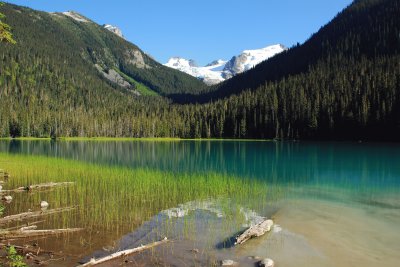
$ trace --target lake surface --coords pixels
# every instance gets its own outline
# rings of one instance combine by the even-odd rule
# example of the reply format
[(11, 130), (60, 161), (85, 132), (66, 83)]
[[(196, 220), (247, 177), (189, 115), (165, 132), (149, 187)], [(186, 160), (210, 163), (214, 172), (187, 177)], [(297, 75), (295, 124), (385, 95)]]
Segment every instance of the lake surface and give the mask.
[[(67, 218), (68, 225), (81, 225), (92, 228), (90, 234), (97, 232), (90, 245), (82, 249), (75, 248), (85, 243), (81, 236), (47, 241), (50, 246), (62, 245), (63, 249), (72, 255), (70, 260), (87, 259), (91, 256), (107, 255), (113, 251), (130, 248), (153, 241), (165, 235), (174, 240), (172, 244), (132, 257), (132, 261), (141, 266), (165, 265), (170, 266), (211, 266), (223, 259), (234, 259), (244, 266), (254, 266), (256, 261), (252, 256), (273, 258), (278, 266), (398, 266), (400, 257), (400, 144), (352, 143), (217, 141), (174, 141), (170, 142), (132, 141), (0, 141), (0, 153), (11, 155), (45, 156), (50, 159), (59, 158), (97, 165), (112, 169), (120, 168), (127, 172), (139, 170), (155, 171), (157, 175), (168, 174), (165, 183), (157, 183), (153, 185), (155, 191), (174, 183), (175, 177), (188, 177), (181, 181), (210, 177), (200, 193), (190, 187), (191, 181), (172, 198), (164, 192), (152, 195), (151, 200), (140, 202), (125, 189), (131, 187), (134, 195), (135, 182), (118, 183), (124, 177), (113, 177), (117, 181), (111, 192), (123, 191), (125, 201), (118, 203), (123, 209), (117, 209), (107, 217), (107, 223), (88, 223), (90, 215), (71, 215), (74, 219)], [(277, 225), (269, 235), (250, 241), (239, 247), (231, 247), (232, 237), (250, 225), (259, 221), (264, 217), (272, 217)], [(28, 200), (37, 198), (28, 195), (19, 197), (24, 204), (11, 204), (6, 211), (12, 214), (29, 208)], [(107, 199), (107, 189), (85, 188), (85, 184), (79, 179), (77, 193), (90, 191), (94, 195), (103, 190)], [(224, 181), (233, 177), (242, 188), (224, 188)], [(214, 191), (207, 197), (213, 182), (230, 195)], [(125, 215), (124, 207), (137, 209), (134, 214)], [(7, 169), (9, 161), (2, 162), (0, 155), (0, 168)], [(45, 196), (51, 201), (53, 196), (49, 193), (42, 193), (38, 198)], [(79, 196), (80, 202), (86, 203), (89, 196)], [(74, 200), (68, 195), (68, 204), (75, 204)], [(18, 177), (11, 185), (18, 186)], [(190, 249), (197, 249), (202, 253), (195, 253)], [(80, 207), (77, 214), (85, 213)], [(49, 228), (58, 223), (48, 223)], [(108, 220), (116, 222), (109, 226)], [(57, 200), (65, 196), (60, 193)], [(25, 177), (19, 181), (30, 180)], [(95, 181), (96, 177), (87, 177)], [(190, 178), (194, 173), (196, 178)]]

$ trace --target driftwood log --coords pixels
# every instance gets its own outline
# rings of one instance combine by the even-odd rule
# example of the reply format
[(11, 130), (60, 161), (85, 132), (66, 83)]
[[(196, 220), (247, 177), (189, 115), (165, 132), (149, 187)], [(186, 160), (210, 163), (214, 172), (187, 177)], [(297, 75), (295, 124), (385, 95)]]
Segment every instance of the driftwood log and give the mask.
[(76, 183), (72, 182), (59, 182), (57, 183), (53, 182), (48, 182), (50, 183), (45, 183), (32, 185), (23, 187), (21, 187), (11, 190), (3, 190), (3, 192), (23, 192), (37, 190), (50, 189), (56, 187), (60, 187), (73, 185)]
[(34, 226), (24, 227), (19, 230), (13, 231), (8, 231), (0, 232), (0, 239), (6, 239), (10, 238), (14, 239), (32, 237), (44, 236), (55, 235), (71, 233), (81, 231), (84, 229), (82, 228), (78, 228), (56, 229), (36, 230), (37, 226), (32, 225)]
[(270, 231), (273, 225), (273, 221), (267, 219), (249, 228), (244, 232), (241, 235), (237, 236), (236, 240), (235, 245), (237, 245), (241, 244), (254, 237), (258, 237), (261, 236)]
[(7, 216), (2, 218), (0, 218), (0, 225), (12, 222), (19, 221), (27, 219), (36, 218), (52, 214), (68, 211), (75, 209), (74, 207), (68, 207), (66, 208), (62, 208), (52, 209), (44, 211), (34, 211), (26, 212), (14, 215)]
[(97, 260), (93, 258), (88, 262), (84, 264), (77, 266), (79, 267), (92, 266), (106, 262), (112, 260), (135, 253), (143, 251), (155, 247), (164, 243), (168, 242), (168, 239), (165, 237), (163, 240), (152, 243), (147, 245), (143, 245), (139, 247), (131, 249), (129, 249), (114, 253), (108, 256), (98, 259)]

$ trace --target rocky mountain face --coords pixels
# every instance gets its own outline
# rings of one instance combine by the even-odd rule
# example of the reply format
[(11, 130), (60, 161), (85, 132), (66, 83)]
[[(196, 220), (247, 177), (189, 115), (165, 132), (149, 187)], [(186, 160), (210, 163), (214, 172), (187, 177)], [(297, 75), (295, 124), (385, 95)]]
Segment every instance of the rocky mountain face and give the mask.
[(223, 70), (223, 74), (225, 79), (229, 79), (237, 74), (241, 73), (250, 69), (262, 62), (286, 50), (287, 48), (280, 44), (269, 46), (264, 48), (253, 50), (247, 50), (243, 51), (240, 55), (232, 57), (232, 59), (227, 62)]
[(233, 57), (228, 61), (220, 59), (212, 62), (203, 67), (197, 66), (192, 59), (188, 60), (183, 58), (177, 57), (170, 58), (168, 62), (164, 65), (181, 71), (198, 78), (208, 85), (212, 85), (217, 84), (238, 74), (248, 70), (271, 57), (286, 50), (287, 48), (280, 44), (269, 46), (264, 48), (253, 50), (246, 50), (238, 55)]

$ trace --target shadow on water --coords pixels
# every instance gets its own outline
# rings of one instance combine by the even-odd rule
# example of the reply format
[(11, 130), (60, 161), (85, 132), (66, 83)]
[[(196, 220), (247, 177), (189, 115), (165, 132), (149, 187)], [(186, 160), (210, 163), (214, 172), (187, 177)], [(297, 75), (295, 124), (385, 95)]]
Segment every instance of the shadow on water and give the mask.
[(222, 241), (216, 244), (215, 248), (218, 249), (226, 249), (234, 247), (235, 245), (236, 240), (237, 236), (241, 235), (245, 230), (242, 230), (229, 237)]

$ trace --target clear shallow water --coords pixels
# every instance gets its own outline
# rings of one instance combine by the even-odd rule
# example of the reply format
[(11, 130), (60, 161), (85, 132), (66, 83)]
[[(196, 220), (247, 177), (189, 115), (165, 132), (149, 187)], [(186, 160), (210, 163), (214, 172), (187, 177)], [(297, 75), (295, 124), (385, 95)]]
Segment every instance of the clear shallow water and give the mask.
[[(275, 198), (254, 210), (249, 209), (252, 205), (241, 199), (236, 202), (234, 194), (227, 199), (212, 199), (195, 204), (197, 199), (158, 210), (149, 218), (130, 231), (124, 230), (123, 235), (105, 239), (116, 250), (140, 245), (165, 235), (176, 240), (172, 248), (159, 248), (152, 252), (151, 259), (166, 265), (209, 265), (221, 259), (230, 258), (237, 260), (244, 266), (254, 266), (254, 261), (247, 256), (271, 257), (281, 266), (397, 266), (400, 259), (396, 252), (400, 250), (400, 145), (392, 144), (285, 142), (183, 141), (175, 142), (61, 142), (38, 141), (0, 141), (0, 152), (57, 157), (111, 166), (121, 166), (133, 169), (142, 168), (180, 173), (220, 173), (242, 178), (250, 182), (256, 180), (265, 183), (278, 192)], [(256, 221), (257, 216), (273, 217), (283, 230), (257, 240), (253, 240), (238, 248), (228, 248), (229, 239), (248, 224)], [(94, 247), (86, 254), (105, 255), (107, 251)], [(142, 261), (150, 266), (156, 263), (143, 256)], [(190, 248), (197, 248), (205, 253), (193, 255)], [(233, 224), (226, 223), (233, 219), (241, 222)], [(258, 196), (248, 202), (257, 202)], [(253, 211), (255, 216), (245, 217)]]

